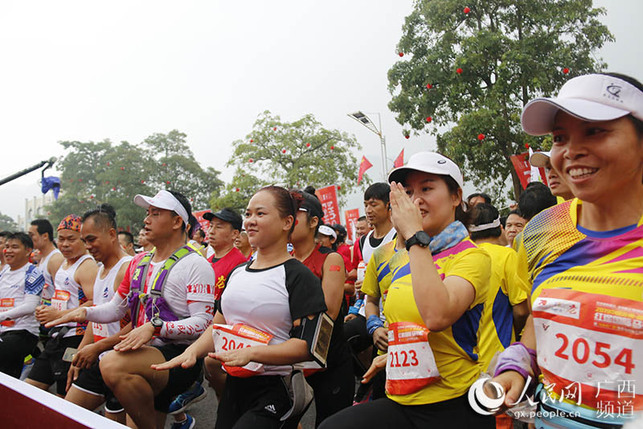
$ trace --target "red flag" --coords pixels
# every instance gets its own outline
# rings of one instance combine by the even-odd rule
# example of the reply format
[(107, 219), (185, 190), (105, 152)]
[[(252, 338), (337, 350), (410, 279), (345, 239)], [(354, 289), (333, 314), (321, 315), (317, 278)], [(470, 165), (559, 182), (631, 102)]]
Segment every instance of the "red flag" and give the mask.
[(363, 156), (360, 164), (357, 183), (358, 185), (361, 181), (365, 172), (370, 168), (373, 166), (367, 159)]
[(404, 149), (402, 149), (402, 150), (396, 159), (395, 159), (393, 167), (396, 168), (403, 166), (404, 162)]

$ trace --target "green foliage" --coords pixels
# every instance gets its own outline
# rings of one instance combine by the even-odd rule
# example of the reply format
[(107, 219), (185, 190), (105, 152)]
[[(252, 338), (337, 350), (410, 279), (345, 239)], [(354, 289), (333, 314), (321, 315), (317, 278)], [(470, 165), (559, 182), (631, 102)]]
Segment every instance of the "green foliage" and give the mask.
[(178, 190), (191, 200), (193, 208), (207, 207), (210, 196), (221, 186), (217, 171), (211, 168), (204, 170), (196, 161), (191, 151), (185, 142), (186, 135), (175, 130), (167, 134), (155, 134), (149, 137), (140, 145), (133, 145), (127, 142), (114, 146), (108, 139), (98, 143), (92, 142), (65, 141), (60, 143), (69, 152), (59, 163), (59, 167), (62, 171), (61, 196), (49, 209), (49, 217), (54, 224), (68, 214), (73, 213), (80, 215), (104, 202), (111, 204), (116, 209), (118, 226), (124, 228), (130, 227), (135, 232), (141, 227), (145, 211), (132, 203), (135, 194), (153, 195), (160, 189)]
[(14, 232), (18, 230), (18, 226), (14, 220), (14, 219), (9, 216), (5, 214), (0, 213), (0, 231), (9, 231)]
[(284, 122), (277, 116), (265, 111), (257, 119), (250, 134), (243, 140), (233, 141), (234, 151), (227, 165), (235, 167), (235, 174), (231, 182), (220, 196), (212, 199), (211, 204), (214, 208), (229, 206), (241, 209), (245, 208), (248, 200), (257, 189), (268, 184), (276, 184), (291, 188), (303, 188), (309, 185), (319, 188), (335, 183), (339, 187), (338, 196), (340, 200), (357, 187), (358, 162), (353, 155), (353, 151), (361, 148), (354, 138), (343, 132), (325, 129), (310, 113), (295, 122)]
[(414, 10), (406, 19), (398, 49), (406, 55), (389, 70), (389, 89), (393, 95), (389, 106), (401, 124), (407, 125), (418, 133), (423, 131), (437, 135), (438, 150), (454, 159), (462, 168), (467, 180), (471, 180), (479, 187), (500, 196), (507, 180), (511, 174), (516, 199), (521, 190), (518, 178), (511, 166), (510, 156), (525, 151), (525, 142), (535, 149), (542, 147), (542, 139), (524, 135), (520, 126), (520, 110), (532, 97), (553, 95), (568, 78), (604, 69), (605, 65), (592, 54), (605, 43), (614, 39), (607, 29), (597, 18), (606, 11), (593, 7), (591, 0), (478, 0), (466, 2), (471, 11), (466, 15), (463, 2), (454, 0), (417, 0)]

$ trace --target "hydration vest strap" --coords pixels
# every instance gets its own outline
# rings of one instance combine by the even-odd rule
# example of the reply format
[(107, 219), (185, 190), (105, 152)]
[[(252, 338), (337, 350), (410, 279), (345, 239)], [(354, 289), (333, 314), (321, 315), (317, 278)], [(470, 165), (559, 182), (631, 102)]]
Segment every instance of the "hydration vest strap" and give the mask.
[(166, 261), (161, 269), (157, 274), (154, 280), (150, 291), (150, 295), (155, 296), (161, 296), (161, 292), (170, 271), (176, 264), (180, 260), (191, 253), (195, 252), (195, 250), (188, 246), (183, 246), (172, 254)]

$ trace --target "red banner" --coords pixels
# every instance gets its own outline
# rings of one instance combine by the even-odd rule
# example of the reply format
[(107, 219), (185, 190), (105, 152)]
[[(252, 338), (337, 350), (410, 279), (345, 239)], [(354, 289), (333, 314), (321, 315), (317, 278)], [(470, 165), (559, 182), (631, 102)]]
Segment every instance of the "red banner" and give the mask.
[(340, 223), (339, 210), (336, 185), (332, 185), (316, 190), (316, 194), (320, 201), (324, 212), (323, 223), (330, 225)]
[[(517, 155), (511, 155), (511, 161), (517, 174), (518, 174), (523, 189), (525, 189), (530, 182), (534, 180), (533, 178), (532, 167), (529, 161), (529, 152), (524, 152)], [(538, 173), (539, 171), (541, 181), (547, 185), (546, 173), (544, 168), (538, 168)]]
[(355, 230), (355, 225), (359, 216), (359, 208), (348, 210), (345, 211), (345, 222), (347, 230), (347, 237), (354, 241), (355, 237), (354, 238)]
[(209, 221), (204, 219), (203, 216), (206, 212), (207, 213), (212, 211), (208, 209), (206, 210), (194, 211), (193, 214), (201, 226), (201, 229), (206, 233), (206, 237), (209, 229)]
[(511, 161), (518, 176), (523, 189), (526, 189), (526, 187), (530, 181), (531, 175), (531, 166), (529, 162), (529, 156), (528, 152), (524, 152), (517, 155), (511, 155)]

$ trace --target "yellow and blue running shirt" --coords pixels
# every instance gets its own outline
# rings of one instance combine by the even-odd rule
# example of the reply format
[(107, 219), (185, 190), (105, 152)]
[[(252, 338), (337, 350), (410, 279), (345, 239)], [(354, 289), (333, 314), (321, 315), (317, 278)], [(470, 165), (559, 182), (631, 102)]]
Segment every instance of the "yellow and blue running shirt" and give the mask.
[[(643, 217), (635, 224), (615, 230), (602, 232), (590, 231), (578, 225), (578, 211), (582, 204), (578, 198), (542, 211), (528, 223), (517, 246), (532, 283), (531, 305), (536, 334), (538, 363), (543, 375), (543, 383), (550, 388), (553, 396), (597, 410), (607, 406), (618, 407), (617, 401), (625, 400), (622, 384), (629, 380), (634, 385), (643, 386)], [(636, 410), (643, 410), (643, 394), (630, 392), (629, 405)], [(575, 387), (578, 392), (568, 392)]]
[[(393, 400), (404, 405), (415, 405), (436, 403), (464, 395), (479, 375), (482, 369), (478, 359), (478, 339), (481, 315), (487, 295), (487, 291), (491, 268), (490, 256), (467, 237), (456, 245), (432, 256), (435, 266), (442, 279), (452, 276), (460, 277), (472, 284), (475, 290), (475, 297), (473, 302), (461, 317), (450, 327), (438, 332), (430, 332), (428, 338), (441, 378), (436, 382), (425, 387), (414, 393), (406, 395), (387, 395)], [(392, 280), (384, 307), (384, 311), (389, 323), (402, 322), (411, 322), (425, 326), (414, 299), (408, 252), (404, 250), (399, 250), (390, 258), (389, 265), (392, 275)]]
[(367, 266), (362, 286), (361, 291), (367, 295), (381, 298), (381, 306), (386, 301), (388, 290), (391, 283), (392, 276), (389, 263), (392, 257), (396, 252), (396, 246), (397, 238), (394, 238), (393, 240), (377, 248), (373, 254)]
[(490, 243), (478, 243), (479, 247), (485, 250), (491, 256), (491, 274), (488, 291), (488, 297), (482, 316), (479, 342), (480, 360), (485, 371), (495, 353), (503, 350), (515, 341), (513, 325), (513, 311), (512, 307), (523, 302), (527, 299), (527, 279), (518, 273), (518, 255), (513, 249)]

